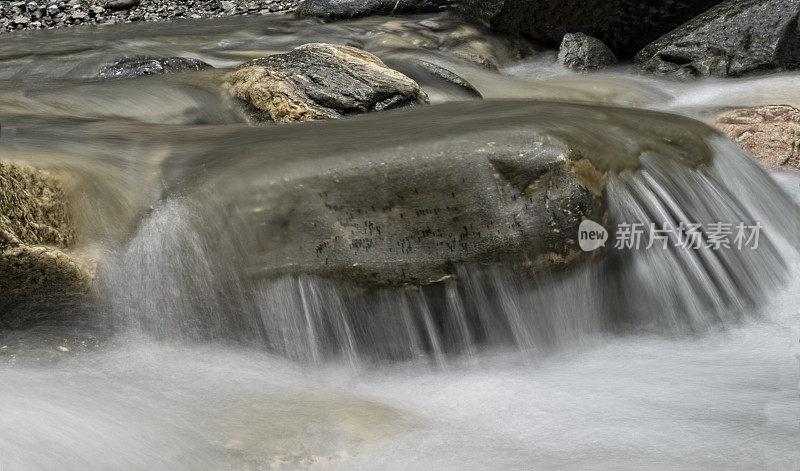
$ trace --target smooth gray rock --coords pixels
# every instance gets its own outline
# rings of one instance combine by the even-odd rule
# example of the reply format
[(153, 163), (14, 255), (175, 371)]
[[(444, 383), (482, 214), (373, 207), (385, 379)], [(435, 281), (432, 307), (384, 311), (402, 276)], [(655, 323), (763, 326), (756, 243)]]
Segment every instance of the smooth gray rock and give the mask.
[(796, 0), (729, 0), (653, 42), (636, 55), (635, 63), (642, 70), (656, 74), (685, 78), (702, 76), (733, 77), (760, 71), (794, 69), (800, 67), (800, 30), (798, 26), (800, 3)]
[(340, 20), (367, 16), (435, 12), (445, 10), (452, 0), (304, 0), (298, 7), (296, 11), (300, 16), (313, 16), (331, 20)]
[(605, 181), (609, 172), (639, 168), (642, 154), (655, 158), (669, 158), (693, 167), (711, 157), (706, 141), (713, 131), (701, 123), (678, 116), (645, 111), (543, 102), (480, 102), (462, 102), (416, 108), (402, 112), (368, 114), (356, 119), (263, 128), (240, 135), (243, 142), (264, 142), (263, 149), (249, 154), (227, 145), (226, 173), (182, 184), (213, 192), (213, 198), (238, 204), (237, 218), (223, 227), (241, 224), (241, 234), (258, 227), (244, 260), (235, 262), (257, 277), (277, 277), (289, 274), (313, 274), (366, 286), (426, 284), (454, 275), (458, 263), (508, 263), (530, 273), (566, 267), (595, 256), (578, 247), (577, 229), (584, 217), (603, 224), (605, 217)]
[(160, 74), (191, 70), (201, 70), (211, 68), (212, 66), (198, 59), (178, 57), (168, 57), (164, 58), (141, 56), (133, 56), (135, 57), (124, 58), (102, 67), (98, 73), (98, 78), (127, 78), (139, 76)]
[(111, 0), (106, 3), (105, 8), (112, 10), (120, 10), (129, 9), (139, 5), (140, 0)]
[(715, 5), (723, 0), (541, 0), (461, 0), (457, 6), (465, 16), (489, 25), (495, 31), (522, 35), (556, 48), (565, 34), (579, 32), (598, 38), (611, 48), (619, 58), (633, 57), (642, 47)]
[(582, 33), (569, 33), (564, 36), (561, 44), (558, 56), (558, 63), (570, 69), (582, 72), (596, 70), (615, 64), (617, 60), (614, 54), (602, 41)]

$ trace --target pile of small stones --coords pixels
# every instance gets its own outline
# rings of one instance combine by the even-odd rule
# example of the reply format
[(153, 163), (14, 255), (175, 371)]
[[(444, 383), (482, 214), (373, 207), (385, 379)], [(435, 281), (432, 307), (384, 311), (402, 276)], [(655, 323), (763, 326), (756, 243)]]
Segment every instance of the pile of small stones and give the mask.
[(86, 24), (110, 24), (143, 21), (160, 21), (178, 18), (203, 18), (239, 15), (271, 14), (290, 11), (294, 9), (300, 0), (240, 0), (232, 1), (210, 0), (171, 1), (161, 0), (39, 0), (35, 1), (0, 1), (0, 33), (19, 30), (63, 27)]

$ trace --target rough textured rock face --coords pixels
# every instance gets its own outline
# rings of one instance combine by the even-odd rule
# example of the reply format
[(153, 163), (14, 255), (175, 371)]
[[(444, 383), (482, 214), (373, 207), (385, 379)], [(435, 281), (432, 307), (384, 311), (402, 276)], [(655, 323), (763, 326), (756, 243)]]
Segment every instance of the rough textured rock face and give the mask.
[(0, 163), (0, 303), (22, 298), (44, 298), (86, 292), (91, 285), (94, 269), (91, 263), (81, 262), (60, 250), (73, 244), (75, 237), (67, 210), (64, 195), (57, 181), (47, 173), (28, 167)]
[(0, 247), (25, 244), (39, 245), (66, 246), (73, 244), (75, 236), (68, 215), (64, 196), (56, 180), (46, 173), (30, 167), (24, 167), (0, 162)]
[(170, 57), (162, 58), (156, 57), (136, 56), (118, 60), (101, 68), (98, 73), (98, 78), (126, 78), (147, 75), (152, 75), (177, 72), (191, 70), (201, 70), (213, 67), (212, 66), (198, 59), (178, 57)]
[(569, 33), (564, 36), (561, 44), (558, 56), (558, 60), (559, 64), (576, 71), (586, 71), (597, 70), (618, 62), (613, 52), (601, 41), (597, 39), (586, 35), (582, 33)]
[(766, 166), (772, 168), (785, 168), (800, 169), (800, 110), (787, 105), (772, 105), (731, 111), (720, 116), (713, 121), (713, 125), (719, 129)]
[(313, 43), (298, 47), (289, 52), (251, 61), (240, 66), (227, 80), (228, 87), (233, 96), (244, 102), (256, 121), (274, 121), (280, 123), (335, 118), (345, 115), (396, 108), (417, 103), (428, 103), (428, 97), (416, 82), (399, 72), (388, 67), (376, 56), (356, 48), (327, 44)]
[(464, 15), (487, 24), (496, 31), (523, 35), (554, 47), (558, 46), (565, 33), (581, 32), (601, 40), (620, 57), (633, 57), (641, 48), (713, 6), (723, 0), (563, 0), (559, 1), (545, 0), (461, 0), (458, 6)]
[(800, 30), (798, 24), (800, 5), (796, 0), (729, 0), (680, 27), (650, 44), (637, 55), (635, 61), (640, 69), (657, 74), (667, 74), (680, 78), (689, 78), (699, 76), (739, 76), (754, 72), (779, 69), (792, 69), (800, 67)]
[(95, 266), (91, 260), (75, 257), (55, 248), (23, 245), (0, 250), (0, 292), (4, 301), (31, 299), (41, 300), (50, 299), (58, 300), (85, 293), (90, 289), (95, 273)]
[(453, 0), (304, 0), (296, 10), (299, 15), (306, 16), (314, 16), (331, 20), (337, 20), (376, 15), (386, 15), (434, 12), (444, 10)]

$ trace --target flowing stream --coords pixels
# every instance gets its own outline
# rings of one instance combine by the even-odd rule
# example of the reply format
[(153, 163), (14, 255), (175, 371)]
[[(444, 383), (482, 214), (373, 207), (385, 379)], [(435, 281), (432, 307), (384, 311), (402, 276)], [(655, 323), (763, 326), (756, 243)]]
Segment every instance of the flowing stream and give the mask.
[[(800, 469), (800, 186), (798, 173), (765, 172), (734, 144), (690, 120), (680, 142), (653, 144), (662, 124), (644, 110), (664, 111), (704, 120), (728, 108), (767, 104), (800, 104), (800, 74), (679, 84), (638, 76), (626, 65), (593, 75), (573, 75), (554, 66), (552, 54), (528, 46), (527, 58), (517, 59), (521, 45), (466, 27), (447, 14), (406, 18), (375, 18), (328, 24), (285, 17), (233, 18), (5, 34), (0, 46), (0, 159), (51, 169), (64, 179), (82, 244), (76, 249), (99, 260), (98, 276), (88, 300), (64, 306), (24, 305), (4, 315), (17, 323), (0, 328), (0, 470), (257, 470), (266, 469), (483, 470)], [(438, 153), (465, 135), (509, 140), (532, 122), (618, 158), (639, 148), (642, 167), (612, 174), (606, 189), (612, 223), (742, 223), (762, 225), (759, 250), (622, 250), (574, 270), (530, 277), (502, 264), (463, 264), (452, 279), (424, 287), (366, 289), (309, 273), (272, 275), (257, 263), (271, 248), (271, 232), (282, 226), (277, 209), (263, 207), (281, 179), (383, 159), (390, 166), (393, 151)], [(485, 99), (424, 74), (418, 77), (433, 105), (325, 122), (253, 128), (219, 91), (221, 69), (309, 42), (329, 42), (363, 47), (409, 75), (417, 58), (443, 66), (465, 78)], [(198, 57), (218, 68), (202, 72), (105, 81), (92, 78), (101, 65), (132, 54)], [(499, 70), (463, 59), (479, 49)], [(680, 165), (675, 158), (704, 154), (698, 166)]]

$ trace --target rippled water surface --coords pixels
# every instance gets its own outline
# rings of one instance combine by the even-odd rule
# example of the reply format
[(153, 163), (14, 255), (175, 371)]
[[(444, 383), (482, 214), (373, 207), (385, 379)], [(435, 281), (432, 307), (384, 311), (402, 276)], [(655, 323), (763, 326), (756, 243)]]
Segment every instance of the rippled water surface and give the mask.
[[(638, 76), (625, 65), (594, 76), (568, 74), (552, 65), (552, 53), (469, 30), (498, 70), (489, 69), (444, 46), (463, 25), (447, 15), (327, 23), (289, 18), (236, 18), (4, 35), (0, 48), (0, 158), (51, 169), (61, 176), (72, 202), (83, 251), (99, 259), (99, 275), (89, 302), (52, 311), (33, 306), (14, 315), (44, 318), (24, 330), (0, 330), (0, 471), (348, 469), (401, 470), (573, 470), (800, 469), (800, 259), (795, 251), (799, 226), (800, 175), (762, 172), (746, 154), (697, 123), (678, 120), (669, 132), (654, 115), (605, 107), (618, 106), (670, 112), (704, 120), (727, 108), (778, 103), (800, 105), (800, 75), (676, 84)], [(459, 266), (457, 279), (427, 287), (368, 290), (310, 275), (264, 276), (253, 254), (269, 251), (269, 232), (258, 229), (270, 189), (325, 169), (390, 164), (393, 152), (442, 152), (466, 135), (502, 139), (529, 126), (544, 127), (605, 156), (644, 155), (641, 169), (612, 177), (608, 191), (613, 218), (709, 222), (723, 218), (765, 223), (763, 247), (754, 253), (681, 255), (670, 252), (623, 254), (573, 272), (529, 278), (503, 266)], [(482, 102), (430, 77), (418, 77), (432, 99), (432, 106), (323, 123), (252, 127), (218, 88), (226, 67), (314, 40), (361, 46), (400, 70), (419, 57), (446, 67), (467, 79), (486, 98)], [(201, 58), (219, 69), (192, 74), (100, 81), (92, 78), (101, 64), (132, 54), (177, 55)], [(670, 158), (709, 158), (700, 168), (677, 168)], [(437, 43), (428, 29), (451, 38)]]

